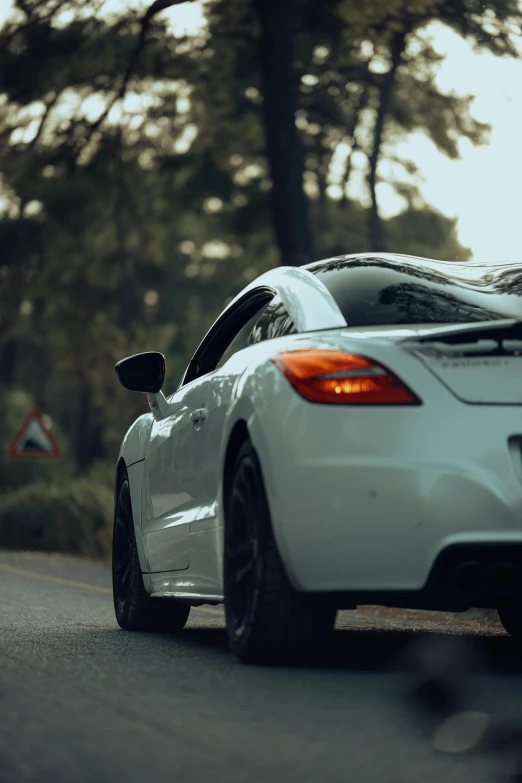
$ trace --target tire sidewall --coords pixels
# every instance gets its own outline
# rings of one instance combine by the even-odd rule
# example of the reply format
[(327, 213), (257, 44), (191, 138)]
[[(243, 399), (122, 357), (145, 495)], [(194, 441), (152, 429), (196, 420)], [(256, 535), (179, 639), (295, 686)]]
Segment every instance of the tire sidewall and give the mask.
[[(265, 570), (265, 551), (267, 535), (270, 535), (268, 508), (260, 466), (256, 453), (250, 441), (245, 441), (238, 454), (234, 464), (233, 475), (226, 506), (225, 523), (224, 570), (224, 596), (225, 614), (228, 638), (232, 651), (238, 654), (249, 644), (259, 607), (260, 599), (263, 590)], [(241, 465), (245, 461), (251, 462), (256, 474), (256, 499), (259, 504), (259, 515), (253, 515), (253, 524), (255, 524), (258, 543), (255, 571), (256, 575), (250, 609), (246, 619), (242, 632), (238, 635), (232, 625), (229, 604), (227, 597), (226, 565), (227, 537), (230, 533), (230, 528), (227, 528), (226, 519), (230, 513), (232, 496), (235, 482)], [(258, 523), (262, 520), (262, 524)]]
[[(134, 523), (130, 501), (130, 484), (126, 470), (119, 479), (115, 502), (113, 526), (112, 557), (112, 574), (113, 602), (116, 618), (118, 622), (123, 621), (128, 617), (130, 607), (132, 600), (133, 587), (135, 576), (136, 544), (135, 538)], [(114, 564), (117, 509), (121, 494), (126, 491), (129, 495), (129, 504), (131, 516), (132, 552), (132, 561), (129, 585), (124, 603), (120, 611), (117, 602), (115, 584), (115, 573)]]

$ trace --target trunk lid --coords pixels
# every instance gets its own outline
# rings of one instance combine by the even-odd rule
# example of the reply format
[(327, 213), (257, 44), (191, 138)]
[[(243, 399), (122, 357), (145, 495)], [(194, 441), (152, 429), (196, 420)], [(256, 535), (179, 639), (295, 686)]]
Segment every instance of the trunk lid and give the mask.
[(522, 404), (522, 321), (511, 320), (491, 321), (454, 326), (433, 327), (427, 330), (417, 329), (416, 334), (397, 340), (402, 347), (412, 353), (458, 398), (465, 402), (475, 404)]

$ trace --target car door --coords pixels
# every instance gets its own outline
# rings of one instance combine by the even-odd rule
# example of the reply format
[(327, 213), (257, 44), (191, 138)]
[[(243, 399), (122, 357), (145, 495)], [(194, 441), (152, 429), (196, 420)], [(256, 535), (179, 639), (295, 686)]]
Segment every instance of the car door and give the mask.
[(164, 419), (153, 423), (145, 460), (145, 474), (147, 485), (147, 507), (144, 526), (144, 547), (148, 568), (151, 572), (180, 570), (188, 568), (190, 563), (189, 538), (191, 513), (197, 503), (199, 474), (196, 453), (197, 444), (192, 443), (192, 438), (197, 432), (199, 425), (197, 417), (201, 415), (199, 403), (201, 398), (201, 380), (197, 380), (178, 391), (169, 398), (169, 413)]
[(199, 348), (187, 371), (188, 382), (169, 398), (169, 413), (162, 421), (154, 422), (145, 460), (148, 502), (144, 528), (144, 547), (148, 567), (151, 572), (184, 570), (190, 567), (190, 550), (189, 539), (191, 523), (212, 513), (209, 507), (209, 474), (216, 472), (209, 459), (209, 431), (206, 421), (223, 402), (218, 390), (211, 382), (211, 376), (220, 360), (224, 361), (246, 345), (247, 338), (273, 295), (265, 293), (261, 298), (255, 294), (250, 295), (251, 306), (244, 302), (238, 304), (237, 313), (229, 312), (224, 323), (217, 322), (205, 340), (206, 350), (204, 363), (198, 360)]

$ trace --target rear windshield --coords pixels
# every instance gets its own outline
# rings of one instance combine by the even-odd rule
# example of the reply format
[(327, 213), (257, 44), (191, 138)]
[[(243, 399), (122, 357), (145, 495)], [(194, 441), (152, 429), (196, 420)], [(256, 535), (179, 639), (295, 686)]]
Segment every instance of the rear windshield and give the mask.
[(515, 264), (491, 266), (468, 263), (428, 261), (399, 256), (395, 259), (369, 258), (338, 258), (307, 265), (307, 269), (321, 280), (335, 299), (349, 326), (389, 325), (435, 323), (462, 323), (513, 318), (522, 319), (522, 267)]

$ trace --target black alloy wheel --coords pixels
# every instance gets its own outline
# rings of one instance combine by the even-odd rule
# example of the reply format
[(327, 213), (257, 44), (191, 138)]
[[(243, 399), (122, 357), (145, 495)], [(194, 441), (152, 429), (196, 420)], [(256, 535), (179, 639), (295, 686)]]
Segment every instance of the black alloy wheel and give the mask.
[(118, 486), (115, 505), (112, 557), (113, 597), (116, 620), (124, 630), (152, 630), (179, 631), (184, 627), (190, 612), (190, 606), (183, 602), (170, 599), (150, 598), (145, 589), (137, 549), (128, 476), (124, 473), (120, 479)]
[(262, 664), (291, 663), (306, 663), (316, 659), (326, 652), (335, 620), (336, 608), (320, 595), (303, 593), (295, 590), (287, 575), (275, 541), (261, 469), (257, 455), (250, 441), (245, 441), (236, 458), (226, 503), (225, 525), (224, 570), (225, 612), (228, 637), (232, 651), (244, 662)]
[(234, 490), (231, 497), (227, 515), (227, 532), (225, 540), (225, 585), (227, 621), (231, 632), (236, 639), (244, 633), (257, 601), (261, 575), (261, 560), (259, 546), (259, 521), (256, 517), (260, 511), (258, 478), (255, 471), (254, 464), (251, 460), (242, 460), (235, 477)]
[(128, 479), (121, 483), (116, 503), (114, 524), (113, 545), (113, 563), (112, 567), (113, 579), (113, 591), (116, 616), (121, 615), (130, 594), (132, 586), (133, 568), (134, 538), (132, 512)]

